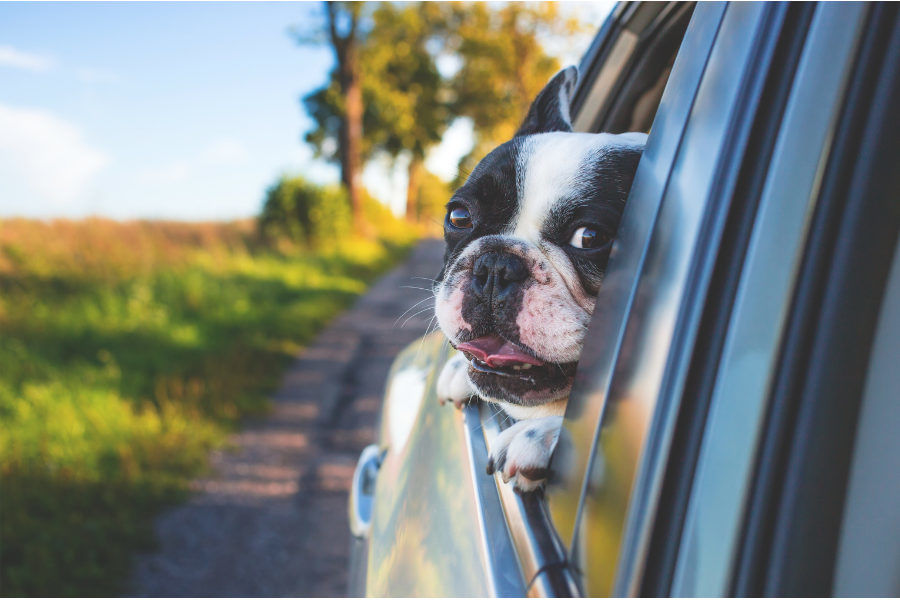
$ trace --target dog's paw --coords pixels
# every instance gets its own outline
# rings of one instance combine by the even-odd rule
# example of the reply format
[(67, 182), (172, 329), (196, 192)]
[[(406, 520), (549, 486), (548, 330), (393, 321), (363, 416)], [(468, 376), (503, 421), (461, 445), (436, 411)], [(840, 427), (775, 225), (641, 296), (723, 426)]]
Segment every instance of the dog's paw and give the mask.
[(505, 483), (511, 481), (515, 489), (526, 492), (540, 488), (548, 475), (550, 458), (555, 447), (563, 420), (561, 415), (541, 418), (522, 420), (501, 432), (493, 442), (487, 468), (488, 475), (498, 472)]
[(461, 409), (475, 393), (468, 378), (467, 372), (468, 362), (462, 353), (457, 352), (444, 366), (438, 378), (437, 385), (437, 397), (442, 405), (451, 401), (457, 409)]

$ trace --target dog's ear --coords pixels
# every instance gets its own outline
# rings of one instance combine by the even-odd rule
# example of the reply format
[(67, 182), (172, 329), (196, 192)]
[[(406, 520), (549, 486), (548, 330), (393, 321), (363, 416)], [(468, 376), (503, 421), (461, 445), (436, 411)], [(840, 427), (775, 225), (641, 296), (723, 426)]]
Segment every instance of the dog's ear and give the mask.
[(516, 137), (538, 133), (557, 131), (572, 132), (570, 113), (570, 107), (578, 77), (578, 69), (574, 66), (570, 66), (556, 74), (534, 100), (524, 121), (515, 135)]

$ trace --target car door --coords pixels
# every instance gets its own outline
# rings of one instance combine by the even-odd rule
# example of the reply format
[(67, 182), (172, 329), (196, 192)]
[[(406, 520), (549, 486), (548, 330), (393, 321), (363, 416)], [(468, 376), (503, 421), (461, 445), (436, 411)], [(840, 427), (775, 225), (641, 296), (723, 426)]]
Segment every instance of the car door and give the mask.
[[(700, 5), (620, 5), (585, 58), (573, 108), (575, 126), (584, 131), (634, 129), (652, 117), (652, 127), (600, 295), (545, 494), (520, 495), (483, 473), (488, 448), (505, 423), (487, 405), (469, 406), (461, 413), (437, 407), (433, 392), (434, 367), (448, 355), (439, 337), (427, 340), (398, 359), (386, 398), (365, 590), (371, 595), (698, 595), (793, 589), (824, 563), (820, 557), (797, 570), (786, 568), (785, 556), (817, 556), (798, 528), (773, 529), (765, 515), (798, 512), (798, 495), (766, 454), (782, 454), (800, 407), (780, 413), (773, 408), (792, 404), (772, 399), (795, 318), (789, 317), (800, 288), (797, 278), (813, 240), (809, 225), (821, 211), (822, 174), (839, 153), (833, 143), (855, 68), (874, 80), (859, 49), (897, 14), (866, 5), (704, 3)], [(896, 211), (884, 211), (883, 225), (891, 225), (878, 237), (889, 250), (896, 237)], [(832, 489), (833, 501), (807, 527), (833, 516), (847, 482)], [(806, 449), (806, 474), (817, 473)], [(873, 298), (878, 298), (878, 276), (873, 277)], [(832, 526), (831, 561), (836, 553)]]
[[(896, 239), (898, 215), (896, 173), (876, 157), (896, 155), (896, 95), (878, 99), (876, 83), (897, 76), (886, 60), (897, 18), (893, 9), (869, 5), (704, 4), (697, 8), (675, 64), (634, 183), (567, 413), (565, 431), (553, 465), (561, 480), (547, 489), (547, 501), (579, 591), (588, 595), (718, 596), (736, 594), (829, 594), (853, 425), (866, 369), (869, 346)], [(859, 200), (844, 202), (839, 182), (861, 144), (849, 133), (864, 125), (870, 113), (882, 120), (872, 126), (870, 157), (858, 176)], [(859, 273), (837, 252), (853, 237), (868, 240), (868, 252), (856, 256), (882, 266)], [(827, 289), (833, 290), (833, 304), (853, 307), (857, 328), (827, 312)], [(882, 214), (882, 222), (860, 225), (861, 214)], [(823, 264), (845, 268), (828, 278)], [(854, 376), (834, 379), (843, 365)], [(702, 60), (686, 61), (700, 45)], [(846, 332), (838, 341), (826, 331)]]
[[(364, 452), (356, 471), (350, 502), (351, 525), (354, 535), (351, 593), (373, 595), (521, 596), (528, 592), (546, 595), (571, 595), (578, 592), (565, 568), (567, 559), (539, 494), (519, 495), (501, 481), (485, 475), (488, 448), (505, 423), (489, 405), (470, 405), (460, 412), (438, 405), (434, 391), (435, 379), (450, 350), (441, 336), (437, 333), (408, 349), (397, 359), (388, 380), (378, 444)], [(671, 64), (690, 17), (693, 4), (620, 5), (600, 31), (583, 67), (581, 108), (573, 114), (585, 116), (589, 111), (625, 114), (612, 108), (626, 93), (640, 99), (648, 128)], [(600, 77), (615, 82), (618, 93), (586, 99)]]

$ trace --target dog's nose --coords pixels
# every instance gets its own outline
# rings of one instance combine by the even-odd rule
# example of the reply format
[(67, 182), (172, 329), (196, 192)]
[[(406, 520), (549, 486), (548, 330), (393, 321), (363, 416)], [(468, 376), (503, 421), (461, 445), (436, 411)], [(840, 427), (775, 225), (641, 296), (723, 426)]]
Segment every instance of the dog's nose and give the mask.
[(529, 275), (528, 270), (523, 260), (518, 256), (506, 253), (496, 252), (488, 252), (475, 259), (473, 266), (473, 285), (475, 293), (486, 301), (504, 301)]

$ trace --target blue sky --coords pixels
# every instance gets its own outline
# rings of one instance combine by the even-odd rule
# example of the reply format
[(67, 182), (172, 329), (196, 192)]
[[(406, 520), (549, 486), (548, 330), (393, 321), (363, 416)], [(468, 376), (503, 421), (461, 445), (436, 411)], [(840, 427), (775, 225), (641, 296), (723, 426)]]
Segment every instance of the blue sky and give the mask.
[[(326, 47), (298, 46), (287, 33), (290, 26), (311, 28), (321, 21), (320, 3), (265, 3), (0, 3), (0, 216), (79, 217), (96, 214), (115, 218), (226, 219), (256, 215), (266, 187), (282, 173), (301, 173), (320, 182), (337, 180), (336, 168), (314, 160), (301, 135), (312, 125), (297, 100), (323, 83), (334, 59)], [(364, 180), (378, 195), (402, 205), (403, 182), (388, 174), (385, 163), (369, 166)], [(461, 122), (429, 161), (432, 166), (452, 164), (464, 150), (470, 136)], [(609, 9), (607, 2), (583, 8), (593, 20)]]

